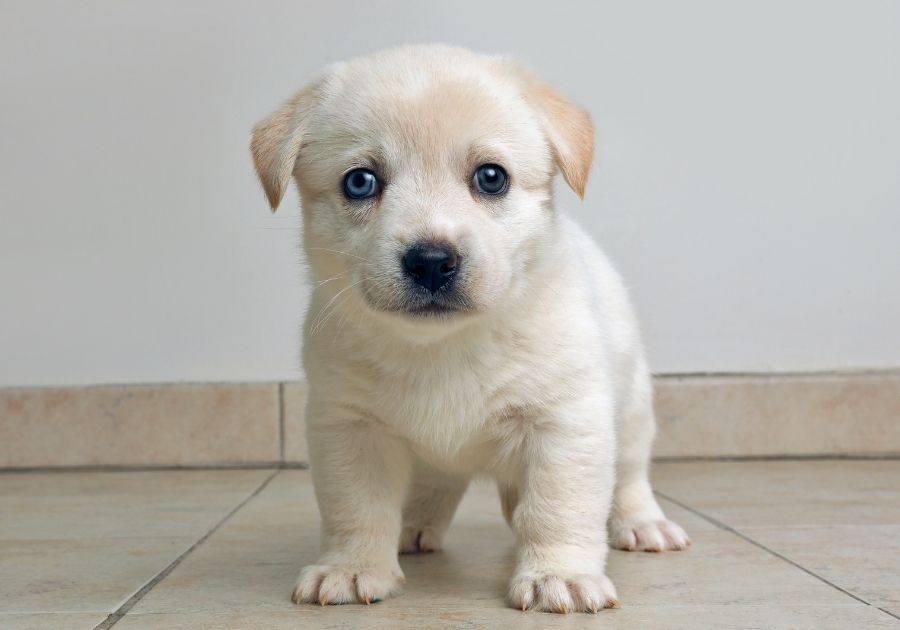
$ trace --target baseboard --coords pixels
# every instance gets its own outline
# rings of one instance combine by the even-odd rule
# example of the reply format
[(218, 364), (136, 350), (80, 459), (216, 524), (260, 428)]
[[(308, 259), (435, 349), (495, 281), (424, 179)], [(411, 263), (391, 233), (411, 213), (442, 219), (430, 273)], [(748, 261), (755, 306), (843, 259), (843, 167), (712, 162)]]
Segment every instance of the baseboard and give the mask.
[(856, 455), (895, 455), (900, 453), (900, 372), (889, 371), (866, 373), (790, 374), (760, 375), (702, 375), (658, 377), (656, 381), (656, 406), (659, 431), (655, 446), (655, 454), (660, 457), (746, 457)]
[[(0, 469), (103, 469), (304, 466), (307, 456), (303, 419), (306, 391), (305, 383), (120, 385), (59, 388), (0, 388)], [(826, 457), (894, 457), (900, 454), (900, 373), (896, 372), (781, 375), (708, 375), (662, 376), (656, 378), (656, 402), (659, 430), (654, 455), (663, 459)]]

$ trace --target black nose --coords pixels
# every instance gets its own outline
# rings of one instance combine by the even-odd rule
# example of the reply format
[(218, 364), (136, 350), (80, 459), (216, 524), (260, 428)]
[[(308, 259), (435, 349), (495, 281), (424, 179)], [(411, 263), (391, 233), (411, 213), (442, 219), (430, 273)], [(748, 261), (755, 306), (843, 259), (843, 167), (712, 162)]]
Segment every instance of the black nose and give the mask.
[(456, 273), (459, 263), (459, 255), (451, 247), (429, 243), (420, 243), (412, 246), (403, 257), (402, 263), (407, 274), (418, 284), (432, 292), (436, 291), (448, 283)]

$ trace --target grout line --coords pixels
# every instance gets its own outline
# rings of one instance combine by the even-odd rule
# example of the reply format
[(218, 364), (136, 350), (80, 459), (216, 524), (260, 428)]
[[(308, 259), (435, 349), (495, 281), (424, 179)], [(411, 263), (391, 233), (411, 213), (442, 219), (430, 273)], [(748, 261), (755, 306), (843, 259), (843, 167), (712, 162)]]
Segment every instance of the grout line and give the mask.
[[(164, 471), (227, 470), (294, 469), (309, 469), (308, 462), (278, 461), (262, 461), (242, 463), (178, 464), (131, 464), (7, 467), (0, 467), (0, 474), (44, 473), (61, 472), (119, 472)], [(795, 461), (799, 462), (816, 461), (900, 461), (900, 454), (864, 455), (860, 454), (852, 455), (832, 454), (834, 455), (788, 455), (758, 456), (665, 456), (652, 458), (654, 463), (728, 462), (744, 462)]]
[(735, 535), (749, 543), (790, 564), (815, 578), (861, 603), (871, 606), (869, 602), (828, 580), (778, 552), (753, 539), (732, 527), (664, 493), (655, 490), (654, 493), (718, 527)]
[(831, 369), (788, 371), (711, 371), (661, 372), (651, 374), (656, 379), (667, 379), (720, 378), (757, 379), (779, 379), (833, 377), (889, 377), (900, 376), (900, 368), (896, 367), (886, 368), (861, 368)]
[(279, 460), (284, 463), (285, 460), (285, 405), (284, 392), (285, 386), (284, 382), (278, 382), (278, 403), (279, 439)]
[(884, 608), (879, 607), (878, 609), (886, 614), (899, 620), (900, 620), (900, 615), (898, 615)]
[(134, 594), (114, 612), (108, 615), (106, 619), (96, 626), (93, 630), (107, 630), (112, 627), (120, 620), (144, 597), (160, 582), (173, 572), (184, 559), (209, 538), (226, 522), (245, 505), (262, 491), (281, 470), (276, 470), (269, 476), (249, 495), (223, 517), (205, 534)]
[[(731, 370), (654, 372), (652, 376), (659, 379), (715, 378), (747, 378), (756, 379), (822, 377), (889, 377), (900, 376), (900, 366), (868, 368), (864, 367), (828, 368), (792, 371), (751, 371)], [(1, 385), (0, 392), (12, 391), (62, 389), (131, 388), (142, 388), (172, 386), (183, 387), (208, 386), (250, 386), (265, 385), (281, 381), (265, 380), (254, 381), (224, 380), (201, 381), (188, 380), (184, 381), (107, 382), (80, 384)], [(306, 379), (294, 378), (283, 382), (301, 382)]]
[(713, 455), (707, 456), (664, 456), (654, 457), (652, 461), (663, 463), (696, 462), (710, 461), (715, 462), (759, 462), (782, 461), (831, 461), (835, 460), (858, 461), (895, 461), (900, 459), (900, 453), (891, 453), (869, 454), (860, 453), (854, 454), (838, 454), (797, 454), (775, 455), (725, 455), (717, 456)]
[(184, 471), (231, 470), (279, 470), (308, 469), (308, 464), (304, 462), (273, 462), (258, 462), (227, 464), (198, 464), (178, 465), (156, 464), (145, 465), (141, 464), (68, 466), (46, 466), (11, 468), (0, 468), (0, 474), (49, 473), (98, 472), (151, 472)]
[[(188, 381), (152, 381), (130, 382), (106, 382), (82, 384), (15, 385), (0, 385), (0, 393), (9, 392), (25, 392), (45, 390), (87, 390), (116, 388), (117, 389), (143, 389), (168, 387), (191, 388), (214, 386), (215, 387), (243, 387), (266, 386), (279, 382), (270, 380), (250, 381), (228, 381), (218, 380), (196, 381), (190, 380)], [(296, 382), (291, 379), (287, 382)]]

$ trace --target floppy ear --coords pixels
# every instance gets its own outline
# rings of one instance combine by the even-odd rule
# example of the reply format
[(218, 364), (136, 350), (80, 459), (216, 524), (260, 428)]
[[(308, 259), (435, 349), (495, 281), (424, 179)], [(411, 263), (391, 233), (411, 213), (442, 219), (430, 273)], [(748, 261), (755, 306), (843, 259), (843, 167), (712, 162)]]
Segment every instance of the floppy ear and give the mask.
[(553, 150), (554, 159), (569, 186), (583, 199), (594, 155), (594, 127), (589, 112), (567, 99), (524, 67), (516, 66), (515, 73), (519, 79), (525, 99), (532, 105), (539, 115)]
[(295, 165), (303, 138), (307, 130), (310, 116), (318, 100), (322, 79), (309, 83), (274, 112), (255, 126), (252, 133), (251, 149), (256, 171), (274, 213), (283, 197)]

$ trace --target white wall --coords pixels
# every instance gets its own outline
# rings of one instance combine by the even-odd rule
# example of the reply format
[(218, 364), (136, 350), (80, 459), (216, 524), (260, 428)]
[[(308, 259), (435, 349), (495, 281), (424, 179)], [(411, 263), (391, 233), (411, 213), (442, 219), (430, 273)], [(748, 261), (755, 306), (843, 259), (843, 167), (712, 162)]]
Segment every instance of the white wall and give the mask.
[(304, 302), (297, 241), (296, 194), (290, 194), (278, 215), (270, 216), (254, 178), (246, 146), (250, 127), (323, 64), (399, 42), (438, 40), (515, 54), (593, 112), (599, 135), (598, 159), (585, 204), (566, 191), (559, 198), (590, 227), (628, 276), (642, 317), (653, 366), (659, 372), (795, 370), (900, 367), (900, 2), (621, 2), (547, 3), (463, 1), (446, 2), (100, 1), (63, 2), (6, 0), (0, 4), (0, 385), (276, 379), (296, 377), (298, 326)]

